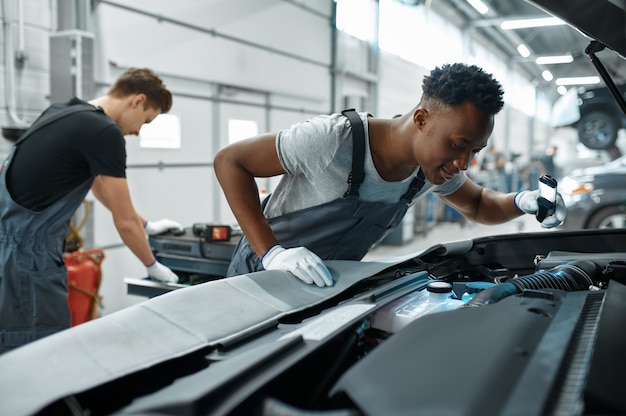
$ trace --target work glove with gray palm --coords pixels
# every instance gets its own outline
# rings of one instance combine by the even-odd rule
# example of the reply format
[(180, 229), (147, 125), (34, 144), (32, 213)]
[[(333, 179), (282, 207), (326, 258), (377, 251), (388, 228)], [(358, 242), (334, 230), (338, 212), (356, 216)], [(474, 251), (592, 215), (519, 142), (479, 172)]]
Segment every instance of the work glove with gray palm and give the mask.
[(177, 222), (169, 219), (160, 219), (162, 220), (150, 221), (146, 221), (144, 228), (147, 234), (152, 236), (164, 233), (170, 231), (174, 231), (179, 232), (184, 231), (183, 227)]
[(305, 247), (299, 247), (287, 249), (279, 245), (275, 245), (269, 249), (262, 258), (263, 267), (267, 270), (287, 270), (304, 282), (308, 284), (315, 284), (320, 287), (329, 286), (333, 285), (332, 275), (324, 263), (322, 259)]
[(148, 276), (153, 280), (165, 283), (178, 283), (178, 277), (171, 269), (155, 260), (151, 265), (147, 267)]
[[(521, 191), (516, 194), (514, 200), (515, 206), (521, 211), (527, 214), (535, 215), (539, 209), (538, 199), (540, 195), (538, 190), (529, 191), (528, 189), (524, 191)], [(554, 212), (546, 217), (541, 223), (542, 228), (552, 228), (561, 225), (566, 217), (566, 206), (560, 193), (557, 192)]]

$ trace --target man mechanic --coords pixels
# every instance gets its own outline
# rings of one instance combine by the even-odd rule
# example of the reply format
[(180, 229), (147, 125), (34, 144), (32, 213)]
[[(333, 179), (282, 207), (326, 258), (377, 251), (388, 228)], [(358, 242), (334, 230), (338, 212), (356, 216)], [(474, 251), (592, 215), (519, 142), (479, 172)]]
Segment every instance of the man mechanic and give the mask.
[(175, 282), (179, 279), (170, 269), (156, 261), (145, 234), (156, 234), (181, 226), (172, 220), (147, 221), (134, 210), (126, 178), (126, 155), (124, 135), (136, 135), (143, 124), (151, 122), (158, 114), (169, 112), (173, 98), (158, 76), (148, 69), (131, 68), (120, 76), (106, 94), (88, 102), (75, 98), (65, 103), (50, 105), (16, 143), (0, 171), (0, 353), (70, 327), (71, 318), (67, 298), (67, 272), (63, 259), (64, 243), (72, 216), (90, 189), (99, 201), (111, 212), (115, 226), (124, 243), (145, 266), (150, 277), (160, 281)]
[[(267, 133), (231, 144), (218, 152), (214, 162), (217, 177), (229, 204), (244, 234), (233, 255), (228, 274), (235, 275), (264, 270), (287, 270), (306, 283), (322, 287), (333, 285), (333, 278), (323, 261), (330, 259), (360, 260), (372, 246), (396, 227), (414, 200), (433, 191), (443, 201), (470, 220), (485, 224), (503, 223), (524, 214), (534, 214), (538, 209), (538, 191), (504, 193), (480, 187), (465, 175), (472, 158), (487, 145), (494, 127), (494, 117), (503, 107), (503, 89), (493, 77), (477, 66), (455, 63), (436, 68), (423, 78), (423, 94), (417, 106), (405, 114), (391, 119), (374, 118), (365, 113), (349, 112), (319, 116), (276, 133)], [(270, 177), (282, 174), (280, 183), (261, 207), (254, 177)], [(559, 225), (565, 218), (565, 204), (558, 194), (556, 211), (541, 222), (547, 228)]]

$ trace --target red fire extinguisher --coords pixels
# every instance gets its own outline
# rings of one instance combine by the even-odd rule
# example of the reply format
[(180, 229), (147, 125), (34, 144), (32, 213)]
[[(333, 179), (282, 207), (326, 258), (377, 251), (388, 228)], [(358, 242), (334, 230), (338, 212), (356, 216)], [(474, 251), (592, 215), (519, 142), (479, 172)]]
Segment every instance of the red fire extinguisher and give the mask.
[(101, 280), (101, 269), (100, 265), (104, 258), (104, 253), (102, 249), (92, 249), (88, 250), (78, 250), (64, 255), (64, 260), (68, 273), (68, 303), (71, 315), (71, 327), (88, 321), (97, 317), (98, 306), (101, 304), (101, 298), (98, 293)]

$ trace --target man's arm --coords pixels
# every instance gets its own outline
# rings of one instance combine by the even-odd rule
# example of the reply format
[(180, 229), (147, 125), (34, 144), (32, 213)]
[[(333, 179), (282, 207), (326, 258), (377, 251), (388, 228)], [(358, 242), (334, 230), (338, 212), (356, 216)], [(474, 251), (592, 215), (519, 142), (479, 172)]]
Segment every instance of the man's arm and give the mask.
[(252, 138), (239, 141), (222, 149), (216, 154), (214, 162), (215, 173), (233, 213), (252, 248), (260, 259), (269, 248), (278, 243), (263, 214), (259, 198), (255, 177), (268, 177), (280, 175), (286, 173), (280, 163), (276, 149), (276, 134), (268, 133)]
[(229, 145), (217, 153), (214, 162), (215, 172), (229, 204), (251, 247), (255, 252), (266, 270), (288, 270), (307, 284), (315, 283), (318, 287), (331, 286), (333, 282), (331, 273), (318, 256), (304, 247), (297, 247), (286, 249), (281, 246), (264, 216), (259, 198), (255, 177), (267, 177), (280, 175), (286, 173), (279, 160), (276, 148), (276, 134), (268, 133)]
[(151, 265), (154, 261), (154, 257), (145, 234), (144, 227), (145, 220), (136, 212), (133, 206), (126, 178), (114, 177), (102, 175), (98, 175), (94, 181), (91, 190), (98, 200), (107, 208), (111, 211), (116, 228), (124, 243), (145, 266)]
[(515, 193), (503, 193), (481, 187), (471, 180), (467, 178), (463, 185), (454, 193), (444, 196), (439, 196), (442, 200), (470, 220), (484, 224), (498, 224), (509, 221), (522, 215), (524, 213), (518, 209), (514, 202)]

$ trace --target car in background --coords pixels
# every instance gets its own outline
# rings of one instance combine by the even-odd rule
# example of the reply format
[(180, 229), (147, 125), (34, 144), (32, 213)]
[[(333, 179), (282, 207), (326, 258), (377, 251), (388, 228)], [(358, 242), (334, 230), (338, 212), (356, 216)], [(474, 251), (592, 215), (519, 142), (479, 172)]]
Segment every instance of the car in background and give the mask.
[[(581, 87), (570, 89), (568, 93), (558, 99), (553, 106), (551, 123), (553, 127), (573, 127), (577, 129), (580, 142), (591, 149), (610, 149), (614, 147), (620, 129), (626, 126), (626, 118), (617, 103), (610, 91), (607, 87)], [(617, 88), (624, 97), (626, 93), (626, 84), (618, 84)]]
[(567, 216), (560, 228), (566, 230), (612, 228), (626, 228), (626, 155), (604, 165), (574, 170), (560, 181), (559, 190), (563, 197), (567, 207)]

